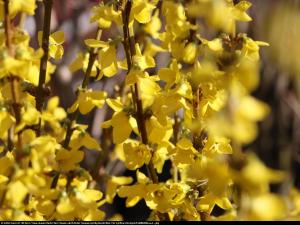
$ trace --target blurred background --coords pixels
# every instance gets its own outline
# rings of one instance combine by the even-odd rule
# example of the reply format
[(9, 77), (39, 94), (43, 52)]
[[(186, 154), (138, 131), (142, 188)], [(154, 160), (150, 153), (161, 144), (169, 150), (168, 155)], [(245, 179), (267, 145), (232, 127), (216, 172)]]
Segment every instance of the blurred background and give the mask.
[[(271, 46), (261, 49), (260, 86), (253, 92), (254, 96), (268, 104), (272, 111), (267, 118), (259, 124), (259, 134), (256, 140), (248, 146), (244, 146), (245, 151), (251, 150), (256, 152), (261, 159), (270, 167), (290, 172), (290, 179), (300, 189), (300, 56), (300, 0), (249, 0), (253, 4), (248, 14), (253, 18), (252, 22), (239, 24), (238, 32), (246, 33), (255, 40), (268, 42)], [(91, 14), (91, 8), (101, 1), (98, 0), (55, 0), (51, 25), (53, 31), (60, 30), (64, 31), (66, 40), (65, 45), (65, 54), (62, 60), (54, 62), (57, 66), (57, 70), (53, 75), (51, 83), (54, 95), (58, 95), (61, 100), (60, 104), (66, 108), (70, 106), (76, 98), (74, 92), (83, 78), (82, 72), (70, 73), (68, 67), (75, 58), (77, 53), (87, 51), (82, 40), (95, 37), (96, 25), (89, 22)], [(135, 208), (126, 209), (123, 200), (117, 199), (113, 205), (106, 209), (110, 214), (122, 213), (126, 220), (144, 220), (148, 215), (148, 211), (144, 204), (140, 202)], [(108, 166), (104, 157), (114, 157), (106, 154), (102, 158), (89, 152), (83, 165), (91, 170), (97, 163), (102, 169), (109, 170), (111, 175), (130, 175), (131, 173), (118, 164), (117, 160), (112, 160)], [(80, 118), (80, 123), (89, 124), (89, 130), (94, 137), (100, 138), (102, 131), (100, 127), (101, 122), (110, 117), (112, 112), (107, 108), (95, 110), (87, 116)], [(37, 47), (37, 32), (42, 29), (43, 6), (39, 3), (35, 17), (28, 17), (25, 21), (25, 29), (33, 36), (31, 45)], [(90, 86), (95, 89), (104, 89), (109, 93), (113, 93), (115, 84), (122, 82), (124, 76), (119, 75), (109, 79), (104, 78), (100, 81), (95, 82)], [(122, 32), (115, 27), (103, 32), (103, 40)], [(276, 190), (283, 190), (285, 183), (279, 187), (272, 187)], [(118, 51), (118, 57), (122, 58), (123, 51)], [(100, 180), (98, 185), (102, 185)]]

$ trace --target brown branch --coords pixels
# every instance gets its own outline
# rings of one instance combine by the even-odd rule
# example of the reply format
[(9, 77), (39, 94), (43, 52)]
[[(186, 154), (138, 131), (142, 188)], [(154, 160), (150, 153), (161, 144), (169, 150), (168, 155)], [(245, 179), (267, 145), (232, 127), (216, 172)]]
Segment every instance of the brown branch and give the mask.
[[(175, 113), (174, 117), (173, 134), (173, 141), (174, 145), (176, 145), (178, 141), (178, 137), (180, 128), (180, 123), (179, 118), (176, 112)], [(174, 182), (178, 182), (178, 169), (174, 162), (173, 161), (172, 159), (173, 176), (173, 178)]]
[[(128, 71), (127, 75), (129, 73), (132, 67), (132, 57), (136, 54), (135, 49), (135, 43), (133, 31), (129, 29), (129, 19), (131, 8), (131, 2), (130, 0), (125, 2), (125, 5), (122, 12), (123, 26), (124, 39), (124, 43), (123, 43), (125, 51), (128, 67)], [(140, 135), (141, 135), (142, 143), (146, 145), (148, 144), (148, 138), (147, 133), (144, 116), (141, 97), (139, 87), (137, 83), (135, 83), (134, 86), (134, 90), (132, 90), (132, 95), (136, 108), (136, 116), (138, 128)], [(159, 181), (153, 163), (152, 158), (152, 156), (148, 165), (146, 165), (147, 171), (153, 183), (158, 183)]]
[[(21, 121), (21, 107), (20, 100), (19, 85), (19, 81), (16, 77), (11, 74), (10, 75), (10, 84), (12, 96), (12, 107), (16, 121), (17, 126)], [(5, 30), (6, 46), (11, 57), (14, 57), (14, 52), (12, 44), (12, 30), (11, 23), (9, 15), (9, 0), (5, 0), (4, 3), (4, 26)], [(23, 156), (22, 149), (22, 136), (20, 132), (18, 135), (17, 143), (16, 158), (18, 162), (20, 161)], [(13, 142), (14, 141), (10, 139), (13, 138), (13, 134), (12, 130), (9, 130), (9, 135), (8, 133), (9, 139), (9, 144), (10, 146)]]
[(5, 30), (6, 44), (7, 47), (10, 55), (12, 56), (13, 55), (11, 45), (11, 24), (9, 16), (9, 0), (4, 0), (4, 26)]
[[(48, 60), (49, 56), (49, 40), (50, 34), (51, 18), (51, 14), (52, 10), (53, 0), (44, 0), (44, 22), (43, 26), (42, 43), (42, 48), (44, 53), (41, 59), (40, 64), (39, 81), (37, 91), (36, 102), (36, 106), (37, 110), (41, 112), (42, 110), (45, 99), (44, 87), (46, 79), (47, 67)], [(39, 122), (39, 126), (37, 132), (37, 136), (40, 136), (41, 132), (41, 119)]]
[[(89, 60), (87, 69), (85, 73), (84, 79), (81, 86), (82, 89), (86, 89), (89, 83), (89, 81), (92, 71), (93, 66), (97, 57), (97, 53), (98, 49), (96, 48), (91, 48), (90, 51), (89, 56)], [(69, 146), (69, 145), (73, 131), (74, 131), (73, 126), (73, 125), (76, 121), (79, 115), (79, 111), (78, 108), (75, 112), (69, 115), (70, 120), (67, 126), (67, 130), (65, 139), (63, 145), (63, 147), (67, 149)], [(96, 40), (100, 40), (102, 34), (102, 30), (98, 28)], [(79, 94), (77, 91), (76, 95), (77, 99)]]
[(45, 96), (44, 95), (44, 87), (46, 79), (47, 65), (49, 54), (49, 42), (50, 32), (51, 18), (51, 14), (53, 2), (53, 0), (44, 0), (44, 9), (45, 11), (43, 28), (42, 41), (42, 48), (44, 52), (44, 53), (41, 59), (40, 66), (39, 80), (38, 87), (38, 94), (36, 98), (36, 106), (37, 110), (41, 111), (43, 106)]

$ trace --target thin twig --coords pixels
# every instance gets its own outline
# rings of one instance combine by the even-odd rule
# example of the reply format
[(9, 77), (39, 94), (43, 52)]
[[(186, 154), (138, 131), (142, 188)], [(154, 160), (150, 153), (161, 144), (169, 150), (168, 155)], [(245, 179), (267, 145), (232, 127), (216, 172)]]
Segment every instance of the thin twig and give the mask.
[[(81, 89), (86, 89), (89, 83), (89, 81), (92, 71), (93, 66), (97, 57), (97, 53), (98, 49), (96, 48), (91, 48), (90, 51), (88, 65), (87, 69), (85, 73), (84, 79), (81, 86)], [(69, 116), (70, 120), (67, 126), (66, 136), (64, 141), (63, 143), (63, 147), (67, 149), (69, 146), (69, 145), (73, 131), (73, 125), (76, 121), (79, 115), (79, 111), (78, 108), (75, 112), (70, 115)], [(98, 28), (96, 40), (100, 40), (102, 34), (102, 30)], [(78, 99), (78, 93), (77, 91), (76, 96)]]
[(42, 48), (44, 52), (44, 54), (42, 58), (41, 58), (39, 79), (38, 90), (37, 101), (36, 106), (39, 111), (41, 111), (44, 100), (44, 91), (43, 91), (46, 78), (47, 66), (48, 59), (49, 55), (49, 43), (50, 31), (51, 19), (51, 15), (53, 0), (44, 0), (44, 6), (45, 12), (43, 29), (42, 40)]
[[(135, 49), (135, 43), (133, 31), (129, 29), (129, 19), (131, 8), (131, 1), (126, 1), (125, 7), (122, 13), (123, 24), (124, 40), (124, 47), (126, 55), (128, 66), (128, 73), (129, 73), (132, 66), (132, 57), (136, 54)], [(132, 90), (132, 96), (134, 100), (135, 106), (136, 104), (136, 117), (137, 121), (138, 129), (140, 133), (142, 141), (143, 144), (147, 145), (148, 143), (148, 138), (147, 133), (144, 116), (142, 104), (142, 99), (140, 93), (139, 87), (137, 83), (135, 83), (134, 86), (134, 90)], [(158, 177), (155, 170), (152, 159), (152, 156), (148, 165), (146, 165), (147, 171), (153, 183), (159, 183)]]
[[(44, 53), (41, 59), (40, 63), (40, 67), (39, 80), (36, 99), (36, 107), (41, 113), (45, 99), (44, 87), (46, 79), (47, 67), (48, 60), (49, 54), (49, 40), (50, 34), (51, 18), (51, 14), (52, 10), (53, 0), (44, 0), (44, 11), (45, 11), (43, 28), (42, 41), (42, 48)], [(37, 136), (40, 136), (41, 130), (41, 121), (39, 121), (39, 127), (37, 132)]]
[[(175, 111), (174, 117), (173, 134), (173, 141), (174, 145), (176, 145), (178, 141), (178, 137), (180, 128), (180, 125), (179, 118), (176, 112)], [(173, 175), (173, 179), (175, 183), (178, 182), (178, 169), (174, 162), (173, 161), (172, 159)]]
[[(11, 73), (10, 75), (10, 83), (12, 95), (12, 107), (16, 121), (17, 126), (21, 121), (21, 111), (19, 87), (19, 81), (17, 77), (14, 77)], [(9, 16), (9, 0), (5, 0), (4, 3), (4, 24), (6, 41), (6, 45), (10, 56), (14, 58), (14, 51), (12, 45), (12, 33), (11, 22)], [(18, 162), (20, 161), (23, 156), (22, 149), (22, 136), (20, 132), (18, 135), (17, 143), (16, 158)], [(8, 135), (11, 139), (11, 134), (13, 134), (12, 130), (10, 130)], [(13, 143), (12, 139), (10, 142), (8, 143)]]

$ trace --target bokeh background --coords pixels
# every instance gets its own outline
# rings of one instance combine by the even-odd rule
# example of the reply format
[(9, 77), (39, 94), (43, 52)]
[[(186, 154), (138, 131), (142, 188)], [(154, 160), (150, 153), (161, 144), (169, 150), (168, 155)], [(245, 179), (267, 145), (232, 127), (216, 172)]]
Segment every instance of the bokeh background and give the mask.
[[(272, 187), (273, 191), (284, 192), (292, 183), (300, 188), (300, 53), (300, 0), (249, 0), (253, 5), (249, 11), (249, 15), (254, 19), (251, 23), (240, 23), (238, 31), (246, 33), (253, 39), (267, 42), (271, 45), (261, 50), (260, 85), (253, 93), (257, 98), (267, 103), (271, 109), (269, 116), (259, 124), (259, 134), (256, 140), (248, 146), (244, 146), (244, 151), (255, 151), (262, 160), (270, 167), (287, 171), (289, 176), (285, 183)], [(77, 53), (87, 51), (82, 40), (94, 37), (96, 32), (96, 25), (89, 22), (92, 7), (100, 2), (99, 0), (54, 0), (54, 6), (51, 27), (52, 31), (60, 30), (64, 31), (66, 40), (64, 45), (65, 54), (62, 60), (54, 62), (57, 66), (57, 70), (53, 75), (51, 83), (54, 95), (58, 95), (61, 100), (60, 104), (67, 109), (75, 99), (75, 90), (83, 78), (81, 72), (71, 73), (68, 67), (75, 58)], [(87, 153), (83, 165), (97, 176), (104, 170), (112, 175), (131, 175), (132, 173), (124, 168), (113, 155), (100, 153)], [(105, 210), (110, 214), (121, 213), (126, 220), (145, 220), (149, 213), (145, 205), (141, 202), (135, 207), (126, 209), (123, 199), (117, 199), (113, 205)], [(101, 122), (110, 117), (112, 112), (105, 106), (102, 110), (95, 110), (87, 116), (80, 118), (80, 123), (89, 124), (89, 130), (94, 137), (100, 138), (103, 131), (100, 126)], [(31, 45), (37, 47), (37, 32), (42, 29), (43, 7), (39, 2), (35, 16), (24, 18), (24, 28), (33, 36)], [(113, 93), (116, 85), (124, 80), (122, 74), (109, 79), (104, 78), (100, 81), (93, 82), (91, 87), (95, 89), (104, 89), (109, 93)], [(121, 32), (114, 27), (108, 31), (104, 31), (103, 36), (104, 40)], [(118, 57), (123, 58), (123, 50), (118, 51)], [(97, 184), (104, 188), (101, 178)], [(93, 170), (96, 165), (100, 165), (97, 170)], [(105, 144), (105, 140), (102, 140), (101, 144)]]

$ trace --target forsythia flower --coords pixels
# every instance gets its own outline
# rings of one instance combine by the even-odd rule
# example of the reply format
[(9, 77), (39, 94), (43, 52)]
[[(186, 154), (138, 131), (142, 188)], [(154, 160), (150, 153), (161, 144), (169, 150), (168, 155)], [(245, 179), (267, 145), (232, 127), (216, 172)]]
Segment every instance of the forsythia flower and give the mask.
[(97, 22), (99, 27), (102, 28), (110, 28), (112, 24), (112, 22), (116, 22), (117, 24), (121, 24), (121, 12), (114, 9), (112, 5), (110, 6), (108, 6), (101, 4), (93, 8), (92, 13), (93, 11), (93, 15), (91, 18), (91, 22)]
[(151, 1), (145, 0), (133, 0), (131, 12), (130, 16), (130, 20), (129, 24), (132, 26), (134, 19), (143, 24), (148, 23), (151, 19), (152, 12), (155, 8), (155, 6)]
[(71, 151), (64, 149), (60, 149), (57, 154), (56, 157), (56, 159), (59, 165), (59, 169), (63, 171), (69, 171), (75, 169), (78, 163), (81, 162), (84, 156), (84, 152), (77, 149), (72, 149)]
[(114, 143), (118, 144), (121, 143), (127, 139), (130, 135), (132, 131), (132, 130), (137, 128), (136, 120), (131, 116), (127, 114), (125, 110), (123, 110), (124, 106), (119, 98), (117, 99), (107, 99), (106, 101), (107, 103), (115, 112), (112, 117), (112, 119), (103, 123), (102, 126), (103, 128), (107, 128), (111, 126), (113, 127), (113, 139)]
[(134, 141), (128, 141), (123, 144), (123, 148), (125, 159), (125, 164), (128, 169), (133, 170), (139, 168), (145, 164), (148, 164), (150, 160), (151, 156), (150, 150), (146, 145), (140, 144)]
[(19, 13), (19, 12), (23, 12), (29, 14), (29, 15), (33, 15), (36, 7), (36, 0), (29, 0), (25, 2), (21, 0), (11, 0), (9, 5), (9, 9), (10, 11), (11, 17), (13, 17)]
[[(0, 208), (0, 220), (43, 221), (94, 221), (123, 219), (117, 214), (108, 219), (103, 209), (107, 209), (106, 204), (113, 204), (115, 197), (126, 198), (126, 207), (132, 207), (142, 200), (151, 211), (149, 219), (177, 221), (188, 220), (279, 220), (300, 218), (300, 192), (292, 187), (287, 197), (271, 191), (270, 184), (285, 182), (285, 173), (267, 167), (252, 153), (243, 153), (243, 145), (250, 144), (257, 136), (257, 122), (262, 121), (269, 113), (268, 106), (250, 94), (259, 86), (259, 48), (269, 44), (254, 40), (239, 32), (236, 24), (240, 21), (247, 22), (251, 20), (247, 12), (251, 5), (249, 1), (212, 0), (175, 1), (171, 0), (140, 0), (104, 1), (93, 7), (91, 20), (98, 28), (97, 37), (83, 40), (89, 51), (78, 53), (68, 69), (73, 73), (82, 69), (83, 80), (76, 92), (76, 99), (66, 112), (60, 105), (60, 99), (51, 92), (49, 81), (56, 68), (50, 61), (63, 58), (65, 37), (63, 32), (57, 31), (44, 38), (41, 31), (37, 37), (41, 48), (35, 49), (31, 46), (30, 36), (22, 27), (22, 20), (28, 15), (33, 15), (36, 7), (36, 0), (0, 0)], [(105, 108), (106, 104), (113, 110), (99, 113), (106, 121), (100, 124), (79, 124), (78, 120), (96, 108)], [(116, 84), (112, 90), (92, 90), (91, 80), (96, 80), (102, 84), (108, 79)], [(50, 19), (52, 0), (44, 0), (45, 20)], [(120, 175), (127, 169), (135, 172), (135, 177)], [(98, 126), (104, 128), (99, 132), (87, 132)], [(43, 30), (48, 33), (52, 30), (44, 24)], [(49, 52), (49, 58), (42, 57), (44, 52)]]
[[(64, 34), (62, 31), (58, 31), (50, 35), (49, 40), (49, 56), (57, 60), (62, 58), (64, 51), (62, 45), (64, 42)], [(39, 32), (38, 35), (39, 43), (41, 46), (42, 40), (42, 32)]]
[(123, 185), (126, 185), (132, 183), (133, 179), (130, 177), (118, 177), (112, 176), (107, 183), (107, 187), (106, 200), (108, 203), (112, 203), (115, 196), (116, 196), (118, 188)]
[(76, 111), (78, 109), (82, 114), (86, 114), (88, 113), (95, 107), (101, 108), (104, 104), (105, 102), (106, 92), (101, 91), (83, 90), (79, 92), (79, 95), (78, 100), (69, 108), (68, 112), (72, 113)]

